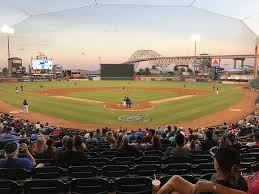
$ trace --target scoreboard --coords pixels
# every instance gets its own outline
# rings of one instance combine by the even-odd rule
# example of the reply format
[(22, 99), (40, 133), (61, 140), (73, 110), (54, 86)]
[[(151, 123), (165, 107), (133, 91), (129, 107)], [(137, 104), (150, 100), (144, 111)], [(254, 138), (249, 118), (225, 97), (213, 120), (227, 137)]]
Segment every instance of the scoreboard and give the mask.
[(102, 80), (132, 80), (134, 77), (134, 64), (101, 64), (101, 66), (100, 75)]

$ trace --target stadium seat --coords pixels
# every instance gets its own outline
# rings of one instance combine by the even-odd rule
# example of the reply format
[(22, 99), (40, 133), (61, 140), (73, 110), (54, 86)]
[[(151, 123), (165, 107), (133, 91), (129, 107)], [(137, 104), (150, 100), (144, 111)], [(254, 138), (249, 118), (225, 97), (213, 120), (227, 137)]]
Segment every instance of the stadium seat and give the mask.
[(36, 164), (40, 164), (41, 163), (45, 165), (46, 166), (55, 166), (56, 165), (56, 161), (52, 159), (36, 159)]
[(156, 174), (159, 174), (160, 172), (160, 166), (157, 164), (143, 164), (139, 165), (136, 165), (133, 170), (134, 171), (134, 175), (140, 176), (144, 176), (153, 177), (155, 173)]
[(65, 183), (64, 182), (60, 180), (50, 179), (40, 179), (36, 180), (37, 179), (33, 180), (27, 181), (24, 183), (24, 188), (25, 194), (57, 194), (62, 193), (62, 194), (67, 192), (67, 187)]
[(259, 163), (254, 163), (256, 164), (252, 164), (251, 167), (253, 171), (254, 172), (255, 172), (259, 171)]
[(202, 174), (215, 173), (214, 164), (212, 163), (202, 163), (204, 164), (199, 164), (192, 168), (192, 173), (198, 174)]
[(245, 153), (259, 153), (259, 148), (257, 147), (252, 148), (246, 149)]
[(98, 171), (96, 167), (92, 166), (72, 166), (68, 168), (68, 177), (69, 179), (78, 178), (85, 178), (96, 177), (98, 175)]
[(50, 166), (46, 167), (35, 168), (34, 167), (32, 176), (33, 178), (42, 179), (57, 179), (61, 177), (63, 173), (63, 172), (62, 168), (55, 166)]
[(144, 156), (155, 156), (162, 157), (163, 156), (163, 152), (162, 152), (159, 150), (149, 150), (144, 152)]
[(122, 177), (124, 178), (120, 178), (115, 181), (115, 190), (116, 194), (151, 194), (152, 192), (152, 181), (150, 178), (144, 177)]
[(87, 156), (89, 158), (97, 158), (101, 155), (96, 152), (86, 151), (88, 152), (84, 152)]
[(106, 152), (102, 152), (100, 155), (103, 157), (111, 159), (117, 157), (118, 153), (117, 151), (104, 151)]
[(212, 162), (212, 157), (208, 154), (196, 155), (192, 154), (194, 155), (191, 155), (191, 163), (193, 164), (208, 163)]
[(238, 165), (238, 171), (242, 173), (250, 173), (251, 171), (251, 163), (247, 162), (246, 163), (242, 162)]
[(110, 164), (110, 160), (106, 158), (89, 158), (88, 160), (89, 164), (94, 166), (97, 167), (102, 167)]
[(137, 160), (135, 161), (139, 164), (159, 164), (159, 166), (161, 162), (161, 158), (157, 156), (145, 156), (141, 157)]
[(87, 178), (85, 179), (79, 178), (75, 179), (70, 180), (70, 184), (71, 194), (108, 194), (109, 190), (110, 190), (110, 186), (107, 180), (100, 178)]
[(130, 174), (130, 170), (128, 166), (124, 165), (107, 165), (109, 166), (104, 166), (101, 171), (102, 176), (109, 178), (117, 178), (125, 176), (128, 176)]
[(92, 149), (89, 151), (99, 153), (104, 152), (109, 150), (109, 148), (97, 148), (99, 147)]
[(162, 159), (162, 164), (166, 164), (179, 163), (189, 163), (189, 158), (187, 157), (181, 157), (167, 156), (169, 157), (164, 157), (166, 158)]
[(161, 167), (161, 171), (163, 174), (170, 175), (179, 175), (190, 174), (191, 172), (191, 168), (192, 168), (190, 164), (186, 163), (174, 163), (176, 164), (171, 164), (165, 165), (162, 169)]
[(257, 153), (252, 152), (254, 153), (249, 152), (251, 153), (245, 153), (241, 155), (241, 162), (251, 162), (249, 163), (258, 162), (259, 160), (259, 154)]
[(31, 177), (31, 173), (27, 170), (19, 168), (0, 168), (0, 179), (17, 180), (25, 180)]
[(0, 180), (0, 193), (3, 194), (21, 194), (22, 192), (22, 187), (21, 189), (20, 185), (13, 181), (9, 180)]
[(116, 165), (124, 165), (131, 166), (135, 164), (135, 159), (132, 157), (115, 157), (114, 159), (113, 157), (111, 164)]
[[(181, 175), (182, 178), (194, 184), (197, 182), (197, 179), (191, 175)], [(173, 176), (169, 175), (165, 175), (165, 176), (160, 177), (160, 179), (159, 179), (161, 183), (161, 187), (162, 186)]]

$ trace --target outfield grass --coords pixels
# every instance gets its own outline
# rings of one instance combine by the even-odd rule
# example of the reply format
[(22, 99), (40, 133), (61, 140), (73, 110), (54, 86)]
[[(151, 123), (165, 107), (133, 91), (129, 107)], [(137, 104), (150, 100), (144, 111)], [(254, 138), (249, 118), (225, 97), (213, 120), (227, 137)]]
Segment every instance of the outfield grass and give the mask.
[[(33, 90), (39, 90), (39, 85), (43, 85), (44, 89), (57, 88), (69, 88), (74, 87), (74, 81), (63, 81), (63, 82), (29, 83), (23, 83), (25, 91), (19, 95), (15, 95), (15, 87), (22, 84), (0, 84), (0, 99), (15, 106), (22, 108), (22, 102), (25, 97), (28, 101), (29, 105), (31, 111), (38, 112), (65, 119), (82, 123), (117, 125), (126, 123), (117, 120), (116, 117), (123, 115), (132, 115), (141, 114), (151, 118), (152, 120), (144, 124), (161, 124), (174, 123), (193, 120), (214, 112), (225, 109), (227, 107), (239, 101), (243, 94), (237, 90), (233, 90), (233, 85), (216, 84), (220, 91), (219, 97), (212, 93), (181, 100), (155, 105), (154, 109), (147, 111), (134, 112), (112, 111), (103, 108), (103, 105), (99, 104), (81, 102), (59, 99), (52, 97), (39, 95), (30, 91)], [(153, 87), (176, 88), (182, 88), (185, 83), (186, 88), (197, 89), (202, 89), (212, 91), (213, 83), (194, 83), (172, 82), (157, 82), (135, 81), (77, 81), (77, 87), (96, 87), (115, 86), (120, 87), (124, 86), (129, 87)], [(70, 93), (69, 96), (92, 99), (110, 102), (121, 101), (121, 96), (117, 95), (120, 91), (115, 90), (111, 91), (102, 91)], [(171, 97), (175, 97), (175, 93), (149, 91), (133, 90), (129, 93), (134, 96), (134, 101), (154, 100)]]
[(179, 96), (178, 94), (171, 92), (167, 92), (149, 91), (145, 91), (137, 89), (131, 89), (129, 88), (123, 91), (120, 89), (107, 90), (91, 91), (76, 92), (70, 93), (65, 95), (67, 96), (74, 97), (78, 98), (96, 100), (106, 102), (121, 102), (124, 96), (128, 96), (133, 102), (145, 102), (150, 101), (157, 100)]

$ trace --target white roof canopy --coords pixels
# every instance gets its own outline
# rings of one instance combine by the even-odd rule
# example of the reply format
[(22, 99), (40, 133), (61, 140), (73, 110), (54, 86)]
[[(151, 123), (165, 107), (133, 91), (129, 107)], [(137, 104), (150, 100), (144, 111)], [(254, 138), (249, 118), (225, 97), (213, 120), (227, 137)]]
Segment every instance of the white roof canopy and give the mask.
[(217, 14), (243, 21), (258, 37), (259, 35), (259, 1), (257, 0), (190, 0), (122, 0), (7, 0), (0, 0), (0, 26), (6, 24), (10, 26), (14, 26), (27, 18), (42, 14), (47, 14), (66, 10), (75, 9), (88, 6), (117, 6), (121, 5), (130, 6), (171, 6), (192, 7), (208, 11)]

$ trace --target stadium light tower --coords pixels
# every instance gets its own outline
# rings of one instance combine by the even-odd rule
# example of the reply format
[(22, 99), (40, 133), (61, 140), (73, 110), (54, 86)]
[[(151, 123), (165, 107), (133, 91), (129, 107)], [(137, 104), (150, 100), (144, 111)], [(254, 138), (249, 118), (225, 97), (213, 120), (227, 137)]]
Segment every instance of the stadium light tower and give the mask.
[(194, 44), (194, 56), (196, 56), (197, 52), (196, 54), (197, 50), (197, 42), (200, 42), (200, 34), (192, 34), (190, 38), (192, 42), (193, 40)]
[[(10, 34), (14, 34), (14, 28), (12, 28), (7, 25), (3, 25), (1, 28), (1, 32), (5, 34), (7, 34), (8, 46), (8, 61), (10, 57), (10, 49), (9, 36)], [(9, 60), (8, 62), (8, 67), (9, 73), (9, 77), (11, 77), (11, 68), (9, 66)]]

